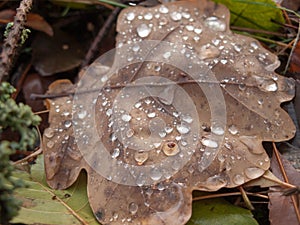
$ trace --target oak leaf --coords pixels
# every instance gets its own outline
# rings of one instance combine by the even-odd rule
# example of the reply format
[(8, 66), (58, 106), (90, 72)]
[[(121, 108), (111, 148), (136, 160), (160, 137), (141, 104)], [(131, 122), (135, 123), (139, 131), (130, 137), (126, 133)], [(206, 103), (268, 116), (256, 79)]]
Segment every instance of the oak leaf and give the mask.
[[(98, 221), (104, 224), (185, 224), (191, 216), (192, 190), (215, 191), (223, 187), (236, 187), (263, 175), (270, 165), (270, 160), (262, 145), (262, 141), (281, 141), (293, 138), (295, 131), (294, 125), (286, 112), (279, 107), (281, 103), (292, 99), (294, 95), (294, 82), (273, 72), (279, 64), (277, 57), (262, 47), (256, 40), (232, 33), (229, 29), (229, 12), (224, 6), (205, 1), (190, 1), (164, 4), (149, 8), (136, 7), (123, 10), (119, 16), (117, 27), (117, 49), (110, 55), (115, 54), (113, 65), (109, 65), (108, 57), (101, 58), (91, 65), (84, 76), (76, 86), (65, 80), (57, 82), (50, 86), (48, 93), (52, 95), (63, 95), (64, 97), (49, 99), (50, 110), (49, 117), (50, 127), (45, 130), (43, 144), (45, 155), (45, 164), (48, 183), (52, 188), (65, 189), (75, 182), (80, 170), (85, 169), (88, 174), (88, 192), (90, 204)], [(76, 96), (71, 95), (76, 90)]]

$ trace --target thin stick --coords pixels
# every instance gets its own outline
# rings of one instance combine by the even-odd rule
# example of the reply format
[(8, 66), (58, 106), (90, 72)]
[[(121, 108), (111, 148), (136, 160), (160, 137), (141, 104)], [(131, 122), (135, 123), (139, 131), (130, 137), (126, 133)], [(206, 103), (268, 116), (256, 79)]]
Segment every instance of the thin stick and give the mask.
[(248, 197), (245, 191), (242, 186), (239, 186), (238, 188), (240, 191), (243, 199), (246, 205), (249, 210), (253, 210), (255, 209), (251, 203), (251, 202)]
[(18, 9), (16, 15), (14, 19), (14, 23), (12, 28), (4, 42), (1, 54), (0, 75), (0, 82), (1, 82), (3, 78), (8, 76), (11, 69), (13, 65), (14, 60), (17, 54), (17, 50), (20, 45), (20, 41), (24, 27), (27, 18), (27, 14), (30, 9), (32, 5), (32, 0), (22, 0)]
[(292, 48), (288, 58), (288, 60), (284, 71), (283, 74), (287, 74), (286, 73), (289, 67), (291, 59), (293, 55), (293, 53), (298, 43), (300, 35), (300, 21), (297, 22), (299, 22), (298, 26), (298, 30), (297, 35), (295, 39), (295, 41)]
[(29, 155), (24, 158), (17, 161), (13, 162), (13, 165), (15, 165), (23, 163), (29, 161), (29, 159), (33, 158), (41, 154), (42, 154), (43, 151), (42, 148), (39, 148), (38, 150)]
[[(206, 199), (217, 198), (221, 197), (236, 196), (240, 196), (241, 194), (241, 192), (234, 192), (230, 193), (223, 193), (211, 194), (203, 196), (194, 197), (193, 200), (194, 201)], [(266, 199), (270, 199), (269, 198), (268, 196), (256, 193), (246, 192), (247, 195), (258, 197)]]
[[(282, 174), (285, 181), (285, 182), (289, 183), (289, 180), (285, 170), (283, 164), (279, 155), (278, 149), (277, 148), (274, 142), (272, 142), (273, 147), (273, 151), (275, 155), (277, 161)], [(296, 196), (292, 195), (294, 196), (290, 196), (292, 200), (295, 211), (295, 213), (299, 223), (300, 223), (300, 214), (297, 202)]]
[(287, 36), (288, 35), (276, 32), (269, 31), (257, 29), (253, 29), (244, 27), (231, 26), (230, 25), (231, 29), (239, 31), (243, 31), (251, 33), (256, 33), (263, 34), (272, 35), (280, 37), (284, 37), (286, 38)]
[(120, 8), (118, 7), (114, 9), (102, 27), (99, 31), (91, 46), (88, 51), (84, 60), (81, 66), (81, 68), (82, 68), (90, 64), (90, 63), (94, 57), (100, 43), (103, 39), (106, 34), (111, 27), (116, 18), (116, 17), (120, 11)]

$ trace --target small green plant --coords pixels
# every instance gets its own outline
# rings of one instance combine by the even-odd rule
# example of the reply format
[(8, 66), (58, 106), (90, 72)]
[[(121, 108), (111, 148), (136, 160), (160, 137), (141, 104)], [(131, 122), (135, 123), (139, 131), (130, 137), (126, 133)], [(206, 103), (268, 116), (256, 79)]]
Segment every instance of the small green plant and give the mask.
[[(17, 180), (12, 178), (12, 174), (14, 167), (10, 161), (9, 156), (15, 152), (15, 150), (25, 150), (34, 146), (38, 136), (34, 126), (38, 125), (40, 121), (40, 117), (33, 114), (30, 107), (21, 103), (17, 104), (11, 97), (11, 95), (15, 90), (8, 82), (2, 82), (0, 85), (0, 135), (1, 139), (0, 146), (0, 224), (7, 225), (12, 218), (17, 215), (21, 203), (13, 195), (14, 190), (19, 187), (24, 187), (22, 180)], [(17, 135), (18, 141), (3, 140), (3, 132), (8, 131), (8, 130)]]

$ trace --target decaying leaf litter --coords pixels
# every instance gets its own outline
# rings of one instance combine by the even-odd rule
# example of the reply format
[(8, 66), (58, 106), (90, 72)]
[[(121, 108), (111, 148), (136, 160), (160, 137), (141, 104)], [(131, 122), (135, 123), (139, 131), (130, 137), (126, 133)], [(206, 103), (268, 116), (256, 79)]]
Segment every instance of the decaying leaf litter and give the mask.
[[(279, 64), (276, 56), (263, 48), (256, 40), (234, 34), (229, 29), (229, 12), (225, 7), (204, 1), (167, 3), (150, 8), (136, 7), (123, 10), (119, 16), (117, 28), (118, 33), (117, 42), (121, 52), (116, 52), (114, 63), (120, 63), (127, 54), (123, 52), (122, 45), (134, 43), (128, 51), (137, 52), (145, 47), (139, 46), (142, 40), (157, 40), (175, 43), (172, 47), (190, 61), (199, 57), (202, 63), (201, 68), (207, 73), (212, 72), (220, 83), (226, 106), (226, 126), (215, 124), (211, 119), (211, 112), (204, 91), (196, 84), (192, 82), (192, 78), (175, 67), (164, 63), (156, 63), (155, 58), (163, 58), (174, 61), (183, 59), (178, 54), (160, 49), (152, 54), (147, 54), (146, 63), (136, 63), (124, 68), (112, 75), (105, 85), (107, 89), (101, 90), (95, 102), (95, 118), (89, 118), (88, 109), (79, 105), (72, 105), (73, 98), (69, 96), (47, 100), (50, 106), (49, 121), (51, 126), (44, 131), (43, 145), (47, 179), (50, 187), (62, 189), (69, 187), (76, 179), (81, 169), (88, 170), (88, 192), (90, 204), (99, 222), (106, 224), (185, 224), (191, 216), (192, 190), (215, 191), (223, 187), (236, 187), (261, 176), (269, 167), (269, 158), (262, 145), (262, 141), (283, 141), (292, 138), (295, 132), (294, 126), (287, 113), (280, 108), (281, 103), (292, 99), (294, 95), (294, 82), (273, 72)], [(190, 95), (199, 113), (199, 118), (193, 118), (183, 112), (177, 112), (171, 104), (185, 104), (172, 86), (159, 90), (158, 98), (146, 97), (132, 106), (129, 115), (121, 111), (116, 111), (123, 122), (129, 122), (130, 126), (126, 126), (111, 115), (114, 100), (128, 80), (133, 82), (147, 76), (162, 77), (180, 84), (181, 88)], [(116, 172), (110, 179), (102, 177), (94, 169), (99, 162), (97, 141), (93, 136), (97, 131), (104, 146), (111, 154), (113, 166), (119, 163), (142, 166), (160, 165), (160, 161), (165, 162), (167, 157), (172, 157), (171, 171), (165, 172), (153, 167), (148, 174), (136, 174), (129, 169), (121, 178), (135, 181), (136, 186), (129, 186), (115, 183), (109, 180), (117, 179)], [(155, 128), (160, 139), (158, 143), (153, 143), (153, 151), (137, 151), (129, 145), (124, 147), (117, 139), (119, 130), (113, 130), (114, 122), (123, 127), (128, 138), (138, 135), (145, 138), (149, 135), (149, 121), (156, 117), (164, 118), (165, 123), (164, 127)], [(74, 91), (75, 86), (66, 80), (53, 83), (49, 89), (50, 95)], [(85, 76), (98, 76), (100, 70), (110, 69), (96, 61), (87, 71)], [(75, 135), (82, 137), (87, 150), (93, 153), (89, 159), (77, 148)], [(187, 140), (187, 134), (192, 135), (193, 123), (197, 119), (201, 127), (195, 140)], [(185, 165), (180, 165), (180, 157), (185, 154), (193, 154)], [(220, 146), (210, 137), (224, 135), (219, 151), (214, 151)], [(90, 93), (81, 94), (84, 99), (93, 99)], [(91, 128), (93, 121), (99, 121), (95, 130)], [(210, 165), (203, 164), (203, 158), (211, 161)], [(141, 89), (137, 87), (133, 92), (137, 94)], [(127, 103), (135, 96), (127, 96)], [(146, 185), (150, 179), (154, 181), (152, 185)], [(126, 61), (136, 61), (125, 57)], [(168, 92), (165, 98), (163, 90)], [(174, 174), (168, 178), (168, 172)], [(216, 84), (210, 83), (212, 89)]]
[[(129, 12), (123, 11), (119, 16), (117, 44), (120, 48), (118, 54), (131, 55), (119, 46), (129, 44), (131, 40), (138, 43), (129, 49), (135, 53), (145, 49), (138, 39), (174, 42), (176, 46), (162, 46), (162, 51), (155, 51), (157, 44), (150, 44), (149, 53), (145, 56), (147, 63), (136, 63), (119, 71), (110, 78), (106, 84), (111, 90), (107, 93), (108, 88), (101, 91), (95, 105), (99, 112), (95, 116), (98, 123), (96, 133), (100, 134), (105, 147), (109, 150), (113, 159), (137, 166), (149, 166), (171, 157), (175, 162), (170, 167), (171, 177), (166, 171), (152, 170), (148, 177), (138, 176), (130, 170), (127, 179), (134, 179), (141, 187), (133, 187), (117, 184), (102, 177), (93, 170), (91, 163), (77, 146), (78, 135), (85, 136), (87, 145), (90, 132), (88, 125), (73, 133), (72, 129), (79, 128), (74, 123), (84, 120), (88, 123), (89, 113), (76, 106), (76, 101), (70, 96), (48, 100), (50, 111), (49, 119), (50, 127), (44, 131), (45, 164), (49, 166), (46, 172), (49, 185), (56, 188), (64, 188), (71, 185), (76, 179), (82, 167), (88, 171), (88, 190), (91, 205), (98, 220), (113, 224), (160, 223), (174, 224), (174, 217), (178, 218), (178, 224), (184, 223), (189, 217), (191, 209), (191, 190), (213, 191), (223, 187), (232, 187), (237, 186), (262, 175), (269, 165), (268, 158), (261, 145), (261, 141), (282, 141), (293, 137), (293, 129), (286, 129), (282, 127), (294, 127), (287, 114), (279, 106), (281, 102), (290, 100), (293, 96), (293, 81), (276, 75), (273, 70), (278, 66), (277, 58), (261, 47), (257, 41), (232, 34), (228, 27), (228, 13), (221, 7), (213, 7), (213, 3), (206, 3), (200, 7), (195, 1), (162, 5), (148, 9), (138, 7)], [(112, 107), (111, 103), (116, 99), (127, 81), (131, 81), (135, 86), (139, 86), (138, 80), (149, 75), (153, 77), (163, 77), (175, 82), (171, 85), (167, 84), (158, 88), (158, 98), (144, 98), (130, 109), (130, 114), (121, 116), (130, 125), (125, 134), (131, 137), (138, 134), (146, 139), (149, 134), (149, 121), (156, 117), (162, 118), (167, 122), (166, 127), (152, 127), (159, 135), (160, 141), (153, 144), (153, 151), (136, 151), (127, 146), (123, 146), (113, 133), (112, 122), (123, 126), (122, 121), (114, 121), (110, 115)], [(192, 60), (198, 56), (202, 62), (201, 67), (207, 74), (216, 76), (225, 97), (227, 112), (227, 127), (217, 126), (210, 115), (211, 111), (203, 84), (200, 89), (191, 77), (172, 65), (179, 60)], [(200, 113), (198, 118), (191, 118), (172, 106), (179, 106), (183, 99), (178, 90), (174, 90), (174, 84), (180, 85), (192, 98), (197, 110), (206, 113)], [(63, 79), (49, 86), (49, 95), (60, 95), (64, 93), (73, 93), (78, 87)], [(85, 74), (105, 78), (105, 72), (110, 68), (102, 65), (97, 61), (89, 69)], [(199, 143), (189, 145), (191, 140), (186, 140), (186, 134), (192, 133), (196, 119), (201, 125), (198, 138)], [(193, 157), (182, 169), (177, 160), (187, 150), (191, 150)], [(249, 120), (237, 125), (233, 123), (237, 121), (237, 112)], [(271, 115), (266, 122), (265, 111), (272, 111), (276, 112), (277, 116)], [(201, 160), (205, 156), (211, 163), (206, 169)], [(221, 143), (215, 142), (212, 137), (225, 135)], [(117, 53), (112, 67), (123, 60)], [(218, 85), (204, 79), (204, 83), (215, 89)], [(152, 63), (161, 56), (161, 61), (169, 59), (169, 63)], [(165, 51), (174, 48), (182, 53), (183, 57), (171, 51)], [(154, 182), (154, 185), (142, 185), (147, 179)], [(252, 124), (262, 124), (257, 135), (257, 127)], [(197, 18), (202, 11), (206, 11), (203, 17)], [(216, 146), (224, 146), (219, 151), (215, 151)], [(91, 99), (91, 94), (87, 93), (84, 97)], [(75, 102), (75, 108), (72, 116), (72, 106)], [(94, 151), (96, 145), (88, 148)], [(259, 99), (250, 98), (255, 94)], [(99, 163), (95, 153), (95, 163)], [(128, 197), (127, 191), (134, 193)], [(238, 64), (232, 66), (238, 58)], [(139, 122), (139, 118), (143, 119), (144, 123)], [(143, 55), (138, 52), (135, 57)], [(282, 136), (273, 136), (281, 133), (282, 129)], [(224, 17), (219, 18), (223, 11)], [(127, 34), (127, 28), (132, 29)], [(132, 61), (127, 56), (125, 60)], [(282, 118), (281, 122), (275, 117)], [(104, 203), (98, 200), (105, 199)], [(258, 64), (255, 68), (249, 68)]]

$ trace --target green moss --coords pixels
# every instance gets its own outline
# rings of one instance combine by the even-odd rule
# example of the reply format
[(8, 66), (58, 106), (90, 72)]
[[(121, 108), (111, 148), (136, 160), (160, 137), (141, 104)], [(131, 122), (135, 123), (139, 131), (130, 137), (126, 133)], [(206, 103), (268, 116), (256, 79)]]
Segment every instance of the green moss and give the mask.
[[(34, 126), (38, 125), (41, 118), (33, 114), (30, 107), (21, 103), (17, 104), (11, 97), (11, 95), (15, 90), (8, 82), (2, 82), (0, 85), (0, 133), (1, 137), (0, 148), (0, 224), (4, 225), (8, 224), (11, 219), (16, 216), (20, 207), (20, 203), (13, 195), (14, 190), (19, 187), (24, 187), (22, 180), (15, 180), (11, 178), (14, 168), (10, 161), (9, 156), (14, 153), (16, 149), (21, 150), (25, 150), (34, 146), (38, 136)], [(4, 131), (9, 129), (18, 135), (18, 141), (13, 141), (3, 140), (2, 135)]]

